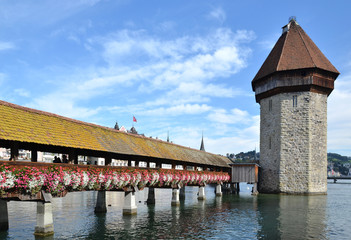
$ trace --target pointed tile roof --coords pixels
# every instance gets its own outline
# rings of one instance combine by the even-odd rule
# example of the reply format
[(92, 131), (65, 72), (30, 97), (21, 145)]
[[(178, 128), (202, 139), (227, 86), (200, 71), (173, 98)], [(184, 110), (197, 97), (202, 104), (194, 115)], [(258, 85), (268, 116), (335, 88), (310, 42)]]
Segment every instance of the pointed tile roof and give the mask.
[(281, 71), (295, 70), (299, 69), (316, 68), (333, 73), (337, 76), (339, 74), (338, 70), (334, 67), (305, 32), (296, 21), (295, 19), (291, 19), (287, 25), (283, 27), (283, 32), (267, 58), (254, 78), (252, 82), (253, 88), (255, 82), (263, 78), (267, 77), (276, 72)]

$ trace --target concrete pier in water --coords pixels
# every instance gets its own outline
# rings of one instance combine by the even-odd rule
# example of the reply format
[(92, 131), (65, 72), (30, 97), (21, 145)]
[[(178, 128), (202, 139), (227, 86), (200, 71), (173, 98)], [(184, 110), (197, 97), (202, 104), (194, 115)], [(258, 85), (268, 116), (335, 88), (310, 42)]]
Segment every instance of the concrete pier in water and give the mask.
[(180, 199), (179, 197), (180, 193), (180, 189), (172, 189), (172, 198), (171, 205), (174, 206), (179, 206), (180, 204)]
[(136, 203), (135, 192), (125, 192), (124, 205), (123, 210), (123, 214), (126, 215), (132, 215), (137, 214), (137, 208)]
[(199, 189), (198, 196), (198, 200), (206, 200), (205, 191), (205, 186), (200, 186)]
[(47, 236), (52, 235), (54, 234), (53, 217), (52, 210), (52, 206), (51, 202), (37, 202), (37, 221), (34, 235), (41, 236)]
[(217, 184), (216, 187), (216, 196), (222, 196), (222, 185), (221, 184)]
[(155, 204), (155, 188), (148, 188), (148, 195), (147, 204)]
[(179, 197), (181, 200), (185, 200), (185, 186), (184, 186), (180, 188), (180, 192)]
[(94, 212), (97, 213), (105, 213), (107, 212), (106, 203), (106, 191), (98, 191), (96, 206)]
[(8, 216), (7, 201), (3, 200), (0, 199), (0, 231), (4, 230), (8, 230), (9, 226), (8, 220)]

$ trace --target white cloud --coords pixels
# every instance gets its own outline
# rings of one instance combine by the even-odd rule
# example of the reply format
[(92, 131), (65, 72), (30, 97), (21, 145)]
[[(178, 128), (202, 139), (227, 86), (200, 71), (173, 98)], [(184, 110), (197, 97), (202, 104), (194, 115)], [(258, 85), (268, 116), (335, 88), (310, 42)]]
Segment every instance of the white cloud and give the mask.
[(69, 17), (87, 8), (92, 7), (102, 0), (79, 0), (73, 1), (69, 0), (53, 1), (38, 0), (36, 1), (19, 1), (14, 4), (13, 1), (2, 1), (0, 11), (0, 23), (4, 25), (27, 24), (43, 25), (47, 25), (52, 24)]
[(15, 45), (11, 42), (0, 42), (0, 51), (14, 49), (15, 47)]
[[(221, 79), (231, 76), (244, 68), (251, 51), (244, 45), (254, 39), (254, 33), (247, 31), (240, 31), (234, 32), (226, 28), (222, 28), (202, 36), (184, 36), (171, 40), (164, 40), (149, 34), (144, 30), (131, 31), (126, 29), (106, 36), (92, 38), (85, 43), (94, 56), (100, 56), (107, 64), (97, 67), (86, 66), (72, 70), (70, 75), (65, 73), (60, 76), (54, 75), (61, 81), (53, 81), (56, 85), (53, 92), (34, 98), (28, 106), (70, 117), (88, 121), (97, 121), (97, 118), (103, 114), (110, 115), (121, 115), (132, 112), (141, 116), (171, 116), (209, 114), (208, 118), (220, 123), (227, 123), (226, 117), (230, 118), (230, 122), (236, 122), (243, 118), (244, 113), (234, 109), (226, 113), (216, 111), (210, 104), (213, 98), (230, 98), (240, 95), (246, 95), (246, 93), (226, 85)], [(113, 99), (118, 101), (107, 102), (104, 107), (100, 105), (95, 109), (88, 107), (82, 107), (80, 103), (87, 103), (98, 97)], [(121, 103), (118, 99), (119, 93), (123, 94), (131, 89), (139, 92), (134, 101), (123, 99)], [(215, 116), (218, 112), (220, 121)]]
[[(67, 99), (59, 94), (50, 94), (52, 95), (47, 95), (36, 99), (32, 102), (27, 105), (29, 107), (42, 110), (60, 115), (68, 117), (75, 119), (85, 119), (95, 115), (99, 112), (100, 109), (94, 109), (76, 106), (72, 100), (73, 99)], [(91, 122), (93, 121), (88, 121)]]
[(28, 97), (30, 96), (30, 92), (28, 90), (21, 88), (19, 89), (15, 89), (14, 92), (18, 95), (24, 97)]
[(235, 90), (229, 87), (227, 87), (223, 85), (217, 85), (209, 83), (210, 84), (204, 84), (201, 82), (193, 81), (195, 82), (186, 82), (180, 83), (178, 87), (176, 89), (169, 93), (169, 96), (173, 94), (179, 96), (179, 94), (186, 95), (196, 95), (196, 94), (200, 95), (216, 97), (233, 97), (239, 95), (243, 95), (244, 93), (239, 90)]
[(170, 21), (166, 21), (161, 23), (157, 26), (157, 29), (162, 30), (160, 31), (166, 32), (171, 30), (177, 25), (176, 22)]
[[(228, 128), (224, 125), (222, 125), (218, 128), (208, 128), (204, 133), (204, 142), (206, 151), (217, 154), (226, 155), (226, 153), (238, 153), (242, 151), (251, 151), (255, 149), (259, 152), (259, 120), (260, 118), (258, 114), (257, 116), (247, 116), (247, 123), (246, 127), (239, 128), (231, 127)], [(200, 126), (193, 127), (179, 127), (173, 128), (170, 132), (170, 139), (175, 143), (192, 148), (199, 149), (200, 147), (201, 140), (203, 128)]]
[[(168, 102), (179, 99), (179, 95), (183, 96), (183, 105), (188, 97), (192, 102), (195, 97), (207, 101), (206, 97), (232, 97), (241, 92), (221, 84), (211, 83), (217, 79), (229, 76), (239, 71), (246, 66), (246, 60), (251, 50), (241, 46), (240, 42), (248, 42), (253, 39), (254, 33), (245, 31), (233, 32), (229, 29), (219, 29), (203, 37), (186, 36), (171, 40), (162, 40), (149, 35), (143, 30), (135, 31), (123, 30), (110, 35), (89, 40), (88, 45), (98, 51), (103, 46), (102, 57), (109, 62), (109, 66), (104, 68), (81, 69), (72, 76), (63, 76), (67, 80), (62, 87), (58, 87), (59, 95), (64, 95), (66, 100), (71, 100), (73, 105), (76, 100), (87, 99), (107, 94), (113, 88), (117, 89), (138, 84), (138, 90), (151, 93), (156, 90), (168, 90), (163, 96), (168, 98)], [(138, 59), (141, 51), (146, 57), (145, 61)], [(122, 59), (127, 60), (120, 62), (115, 59)]]
[(180, 104), (182, 105), (177, 105), (166, 108), (165, 107), (150, 109), (152, 110), (140, 111), (139, 114), (151, 116), (176, 116), (186, 114), (199, 114), (210, 111), (211, 107), (205, 104), (200, 104), (202, 105), (196, 104)]
[(280, 37), (280, 33), (276, 33), (278, 34), (272, 34), (268, 36), (268, 37), (264, 39), (259, 41), (258, 43), (261, 47), (264, 51), (265, 50), (271, 51), (274, 46), (279, 38)]
[(246, 31), (239, 31), (234, 33), (228, 29), (220, 29), (202, 38), (186, 36), (170, 41), (164, 41), (150, 37), (143, 31), (132, 31), (124, 30), (105, 39), (96, 40), (104, 46), (104, 57), (110, 66), (118, 66), (123, 65), (122, 61), (129, 65), (134, 67), (133, 70), (140, 68), (136, 63), (135, 59), (141, 58), (144, 63), (143, 71), (150, 73), (150, 76), (146, 79), (148, 83), (147, 89), (141, 84), (140, 90), (152, 91), (156, 89), (165, 89), (171, 87), (177, 86), (183, 82), (206, 81), (212, 81), (217, 78), (222, 77), (226, 77), (236, 73), (246, 66), (246, 60), (250, 54), (251, 50), (240, 45), (241, 42), (250, 42), (254, 37), (254, 33)]
[(3, 73), (0, 72), (0, 87), (7, 78), (7, 75)]
[(223, 10), (223, 9), (219, 7), (215, 9), (214, 9), (210, 12), (209, 17), (218, 21), (222, 23), (224, 22), (226, 18), (226, 14)]
[(331, 94), (328, 99), (328, 151), (340, 153), (350, 155), (351, 139), (351, 131), (349, 131), (351, 128), (351, 109), (350, 105), (351, 99), (351, 73), (343, 75), (340, 79), (335, 80), (335, 89)]
[(235, 109), (231, 109), (228, 113), (228, 111), (224, 109), (216, 109), (211, 112), (207, 117), (210, 121), (215, 122), (227, 124), (233, 124), (242, 122), (246, 123), (249, 119), (249, 115), (247, 111), (239, 110), (241, 109), (233, 108)]
[(184, 51), (187, 51), (187, 38), (185, 37), (179, 38), (175, 40), (162, 40), (158, 38), (148, 35), (145, 30), (137, 30), (133, 31), (125, 29), (109, 35), (105, 37), (99, 37), (88, 40), (92, 44), (98, 44), (103, 46), (104, 50), (103, 56), (105, 57), (105, 60), (111, 64), (119, 63), (120, 60), (126, 56), (133, 56), (134, 60), (136, 56), (142, 57), (155, 58), (157, 59), (170, 57), (176, 59), (179, 53), (184, 53)]
[(238, 154), (236, 153), (251, 151), (255, 149), (255, 147), (258, 152), (258, 144), (259, 146), (258, 138), (245, 137), (245, 138), (234, 136), (230, 137), (225, 137), (212, 139), (210, 138), (204, 140), (205, 144), (205, 147), (206, 151), (213, 153), (217, 153), (225, 156), (228, 153), (233, 153)]

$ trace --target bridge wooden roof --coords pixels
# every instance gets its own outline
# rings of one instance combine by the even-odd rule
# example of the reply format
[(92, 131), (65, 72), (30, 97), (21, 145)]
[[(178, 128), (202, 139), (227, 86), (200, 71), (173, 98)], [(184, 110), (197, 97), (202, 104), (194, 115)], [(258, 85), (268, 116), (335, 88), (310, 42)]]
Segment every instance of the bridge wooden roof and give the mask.
[(50, 113), (24, 107), (3, 101), (0, 101), (0, 140), (7, 141), (13, 141), (50, 146), (55, 146), (67, 148), (80, 149), (101, 152), (120, 154), (131, 156), (146, 157), (151, 158), (173, 160), (211, 166), (225, 167), (229, 167), (230, 160), (223, 156), (213, 154), (202, 151), (189, 148), (163, 141), (137, 135), (122, 132), (114, 129), (101, 126), (76, 120)]

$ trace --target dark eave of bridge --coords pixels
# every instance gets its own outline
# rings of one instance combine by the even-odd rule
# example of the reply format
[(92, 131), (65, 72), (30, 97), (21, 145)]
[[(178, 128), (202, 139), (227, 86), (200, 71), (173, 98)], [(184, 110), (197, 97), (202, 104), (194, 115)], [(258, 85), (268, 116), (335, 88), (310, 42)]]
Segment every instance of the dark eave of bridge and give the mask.
[(190, 148), (167, 142), (138, 135), (130, 134), (113, 129), (72, 119), (46, 112), (24, 107), (3, 101), (0, 101), (0, 147), (11, 148), (14, 144), (18, 148), (46, 152), (63, 153), (75, 155), (91, 156), (134, 161), (161, 162), (171, 164), (176, 164), (219, 167), (223, 167), (228, 168), (230, 162), (226, 157)]

